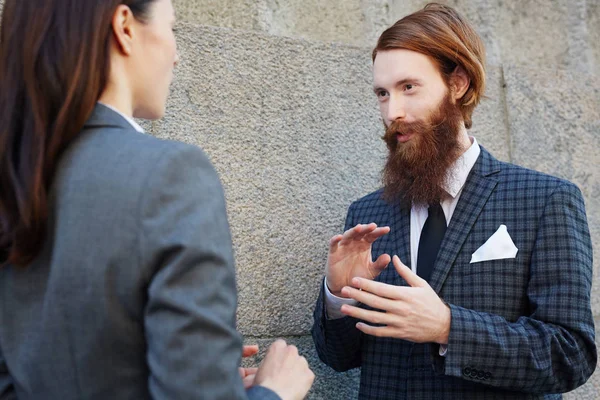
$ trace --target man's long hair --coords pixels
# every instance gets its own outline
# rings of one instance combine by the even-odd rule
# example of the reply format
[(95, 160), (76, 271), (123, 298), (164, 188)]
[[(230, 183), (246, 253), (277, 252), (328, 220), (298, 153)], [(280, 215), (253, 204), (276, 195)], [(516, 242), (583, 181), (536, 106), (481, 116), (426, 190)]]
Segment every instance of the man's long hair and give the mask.
[(414, 51), (431, 57), (439, 68), (448, 86), (452, 72), (459, 66), (463, 68), (470, 80), (470, 85), (467, 91), (458, 103), (467, 129), (472, 127), (472, 113), (483, 95), (485, 87), (485, 51), (483, 43), (480, 37), (467, 21), (451, 7), (435, 3), (430, 3), (420, 10), (399, 20), (392, 26), (382, 33), (372, 54), (373, 62), (379, 51), (402, 49)]

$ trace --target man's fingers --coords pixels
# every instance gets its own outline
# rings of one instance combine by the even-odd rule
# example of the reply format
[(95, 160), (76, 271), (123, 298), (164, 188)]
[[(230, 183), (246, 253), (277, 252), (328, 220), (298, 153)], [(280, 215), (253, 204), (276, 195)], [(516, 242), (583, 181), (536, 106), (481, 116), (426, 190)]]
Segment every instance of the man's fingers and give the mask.
[(384, 298), (395, 300), (404, 300), (405, 298), (404, 290), (410, 288), (396, 286), (375, 281), (367, 279), (355, 277), (353, 278), (351, 283), (354, 288), (361, 289), (368, 292)]
[(242, 356), (243, 358), (252, 356), (258, 353), (259, 349), (259, 346), (257, 345), (244, 345), (243, 347)]
[(343, 235), (339, 234), (334, 236), (330, 239), (330, 240), (329, 244), (330, 248), (334, 246), (340, 242), (343, 238)]
[(375, 295), (366, 291), (362, 291), (349, 287), (344, 287), (342, 290), (342, 294), (359, 302), (360, 303), (365, 304), (373, 308), (386, 311), (390, 311), (394, 308), (394, 304), (392, 300)]
[(390, 262), (391, 261), (391, 257), (387, 254), (381, 254), (377, 259), (371, 266), (371, 270), (372, 269), (378, 274), (385, 269)]
[(370, 243), (374, 242), (381, 237), (389, 233), (390, 232), (390, 228), (386, 226), (387, 227), (379, 227), (373, 230), (372, 232), (365, 235), (364, 239)]
[(359, 224), (346, 231), (341, 235), (335, 235), (329, 240), (330, 251), (334, 250), (335, 246), (339, 244), (343, 241), (347, 242), (348, 241), (366, 240), (368, 243), (372, 243), (380, 237), (390, 232), (390, 227), (380, 227), (379, 229), (375, 223), (370, 223), (368, 224)]
[(361, 322), (356, 324), (356, 328), (364, 333), (372, 336), (381, 337), (393, 337), (395, 332), (394, 328), (386, 326), (375, 327)]
[(374, 223), (368, 224), (359, 224), (352, 228), (344, 232), (343, 236), (343, 240), (358, 240), (362, 239), (365, 235), (370, 233), (374, 231), (378, 226)]
[(387, 325), (393, 323), (393, 316), (385, 312), (381, 312), (377, 311), (367, 310), (359, 307), (347, 305), (343, 305), (341, 308), (342, 313), (351, 317), (372, 323), (376, 324), (380, 324)]
[(392, 260), (395, 268), (399, 275), (412, 287), (421, 287), (428, 286), (428, 283), (416, 274), (409, 268), (404, 264), (401, 261), (397, 255), (394, 255), (393, 260)]

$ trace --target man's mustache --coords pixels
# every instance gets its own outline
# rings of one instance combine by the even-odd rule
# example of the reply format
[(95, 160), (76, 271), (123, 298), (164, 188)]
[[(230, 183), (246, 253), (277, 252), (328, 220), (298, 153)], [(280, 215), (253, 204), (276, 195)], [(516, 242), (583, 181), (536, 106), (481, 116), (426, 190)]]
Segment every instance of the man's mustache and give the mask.
[(397, 135), (401, 134), (399, 135), (410, 133), (419, 133), (429, 129), (429, 124), (423, 121), (408, 122), (400, 120), (394, 120), (390, 125), (386, 127), (383, 139), (386, 143), (391, 144), (395, 144), (397, 141)]

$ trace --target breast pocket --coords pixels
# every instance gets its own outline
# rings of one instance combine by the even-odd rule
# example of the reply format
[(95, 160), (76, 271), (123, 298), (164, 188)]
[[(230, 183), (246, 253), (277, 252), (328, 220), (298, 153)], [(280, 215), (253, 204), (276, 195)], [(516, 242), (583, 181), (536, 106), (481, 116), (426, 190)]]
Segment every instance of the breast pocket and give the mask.
[(482, 261), (473, 263), (465, 261), (456, 270), (462, 275), (482, 274), (497, 275), (522, 275), (525, 273), (523, 265), (519, 263), (518, 256), (514, 258), (499, 259)]
[(452, 299), (445, 299), (449, 302), (467, 308), (501, 315), (510, 320), (516, 320), (527, 308), (528, 266), (521, 261), (518, 254), (516, 258), (491, 260), (474, 263), (470, 263), (466, 260), (453, 266), (445, 285), (445, 291)]

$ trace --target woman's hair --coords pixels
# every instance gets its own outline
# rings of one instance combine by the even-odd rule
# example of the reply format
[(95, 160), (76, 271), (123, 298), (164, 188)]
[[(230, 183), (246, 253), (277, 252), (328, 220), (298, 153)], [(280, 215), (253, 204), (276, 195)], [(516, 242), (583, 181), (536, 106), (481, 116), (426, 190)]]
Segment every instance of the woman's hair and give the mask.
[(447, 84), (453, 71), (458, 66), (463, 68), (470, 80), (469, 88), (459, 102), (460, 109), (463, 116), (466, 128), (470, 128), (472, 124), (472, 114), (483, 95), (485, 87), (485, 51), (483, 43), (480, 37), (467, 21), (451, 7), (435, 3), (430, 3), (420, 10), (399, 20), (392, 26), (382, 33), (372, 54), (373, 62), (378, 52), (395, 49), (404, 49), (414, 51), (431, 57), (438, 67)]
[(127, 5), (137, 19), (143, 22), (149, 17), (150, 5), (156, 0), (47, 0), (41, 1), (19, 0), (5, 0), (0, 31), (0, 266), (8, 263), (19, 266), (26, 266), (38, 255), (44, 242), (48, 215), (48, 192), (61, 154), (78, 135), (93, 110), (108, 80), (110, 39), (112, 34), (111, 20), (119, 4)]

